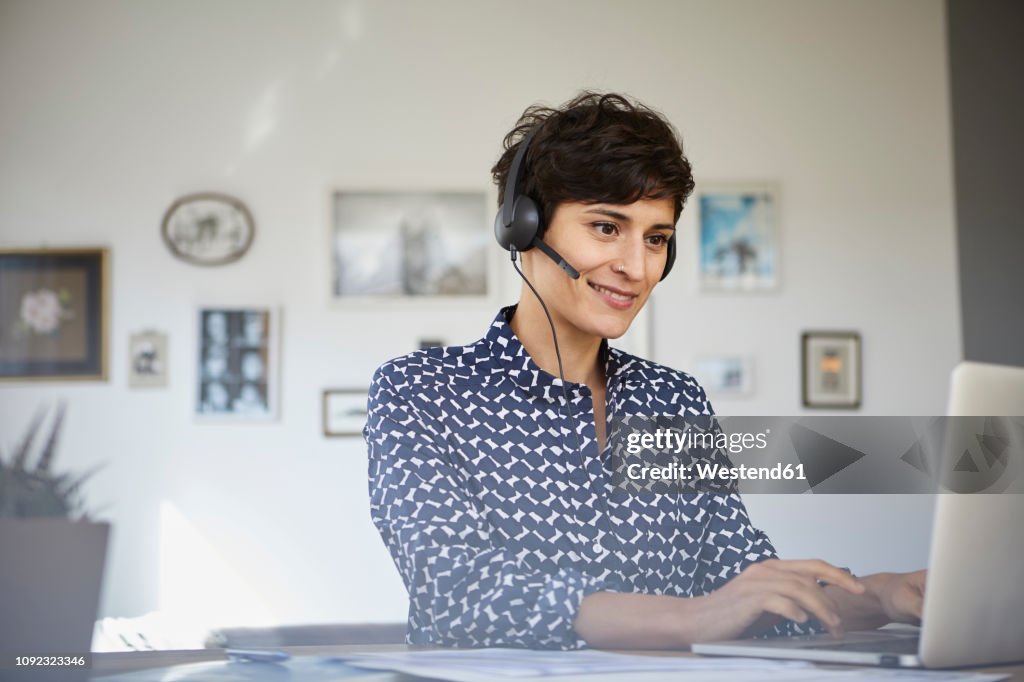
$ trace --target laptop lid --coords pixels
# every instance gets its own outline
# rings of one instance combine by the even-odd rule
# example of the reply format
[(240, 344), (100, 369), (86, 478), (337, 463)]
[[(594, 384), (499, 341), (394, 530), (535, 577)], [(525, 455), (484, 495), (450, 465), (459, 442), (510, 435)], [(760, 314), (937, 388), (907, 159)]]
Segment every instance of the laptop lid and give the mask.
[[(1005, 485), (1000, 493), (937, 494), (919, 656), (926, 667), (949, 667), (1024, 660), (1024, 509), (1024, 369), (964, 361), (953, 372), (948, 412), (951, 417), (994, 417), (974, 426), (987, 430), (993, 429), (999, 434), (988, 454), (960, 450), (951, 434), (946, 452), (947, 468), (954, 475), (985, 475), (987, 467), (1006, 467), (1000, 478)], [(950, 427), (963, 428), (968, 423), (953, 419)], [(985, 434), (971, 434), (977, 440)]]

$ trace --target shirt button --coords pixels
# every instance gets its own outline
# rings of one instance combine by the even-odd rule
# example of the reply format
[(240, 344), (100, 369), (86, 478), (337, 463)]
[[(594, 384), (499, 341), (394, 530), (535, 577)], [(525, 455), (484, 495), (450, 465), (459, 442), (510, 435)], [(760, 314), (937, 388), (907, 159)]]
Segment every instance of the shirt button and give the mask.
[(593, 543), (592, 548), (593, 553), (599, 555), (604, 554), (605, 551), (603, 546), (600, 542), (596, 541)]

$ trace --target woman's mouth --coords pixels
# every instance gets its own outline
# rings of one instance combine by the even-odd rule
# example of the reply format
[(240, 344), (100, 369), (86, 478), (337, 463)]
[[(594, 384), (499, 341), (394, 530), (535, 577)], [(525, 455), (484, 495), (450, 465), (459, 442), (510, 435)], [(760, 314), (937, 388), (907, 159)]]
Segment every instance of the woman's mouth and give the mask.
[(588, 282), (589, 286), (598, 294), (605, 303), (614, 308), (620, 310), (625, 310), (631, 307), (638, 295)]

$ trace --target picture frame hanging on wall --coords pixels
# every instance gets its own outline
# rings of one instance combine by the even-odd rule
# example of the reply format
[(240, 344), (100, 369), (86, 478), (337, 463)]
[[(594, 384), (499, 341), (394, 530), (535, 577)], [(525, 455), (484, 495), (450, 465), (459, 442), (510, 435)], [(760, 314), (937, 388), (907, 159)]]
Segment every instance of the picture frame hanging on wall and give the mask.
[(325, 389), (322, 394), (322, 404), (323, 436), (328, 437), (359, 436), (366, 422), (367, 414), (368, 389)]
[(332, 273), (331, 297), (334, 301), (373, 300), (473, 299), (482, 301), (491, 294), (490, 249), (493, 244), (491, 222), (487, 217), (486, 193), (482, 191), (338, 191), (332, 193), (331, 237)]
[(109, 250), (105, 248), (59, 248), (55, 249), (0, 249), (0, 381), (67, 380), (106, 381), (108, 377), (109, 285)]
[(770, 291), (779, 288), (780, 265), (779, 214), (779, 189), (772, 183), (709, 183), (700, 185), (697, 193), (699, 256), (699, 288), (703, 291), (742, 292)]
[(168, 380), (168, 335), (152, 330), (147, 330), (129, 336), (129, 353), (128, 384), (129, 388), (162, 388), (167, 386)]
[(855, 409), (860, 407), (862, 398), (861, 337), (856, 331), (815, 331), (803, 333), (801, 338), (802, 374), (802, 401), (804, 406), (810, 408), (826, 408)]
[(694, 362), (694, 374), (708, 394), (713, 397), (720, 396), (745, 396), (753, 393), (753, 360), (750, 356), (730, 355), (713, 356), (709, 355), (696, 358)]
[(273, 420), (277, 418), (278, 348), (279, 313), (275, 308), (263, 306), (241, 307), (225, 307), (201, 307), (198, 314), (198, 356), (196, 399), (196, 416), (203, 420)]
[(183, 196), (174, 201), (166, 211), (161, 223), (161, 236), (169, 251), (180, 260), (199, 266), (217, 266), (229, 264), (242, 258), (251, 246), (255, 237), (255, 221), (247, 206), (240, 200), (229, 195), (213, 192), (202, 192)]

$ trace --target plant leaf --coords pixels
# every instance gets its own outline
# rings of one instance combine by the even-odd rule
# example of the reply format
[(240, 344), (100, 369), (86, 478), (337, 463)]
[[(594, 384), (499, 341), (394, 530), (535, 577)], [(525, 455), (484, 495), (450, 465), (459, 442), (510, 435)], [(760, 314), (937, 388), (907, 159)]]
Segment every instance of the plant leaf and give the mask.
[(66, 402), (62, 400), (58, 404), (55, 418), (51, 428), (50, 434), (41, 454), (39, 462), (36, 468), (37, 471), (48, 471), (54, 457), (59, 434), (66, 410)]
[[(88, 470), (73, 480), (65, 487), (60, 492), (61, 495), (68, 498), (78, 493), (82, 485), (90, 478), (105, 467), (107, 463), (99, 463)], [(58, 477), (62, 484), (67, 476)]]
[(14, 452), (11, 466), (16, 469), (23, 469), (27, 461), (29, 452), (45, 416), (47, 411), (44, 405), (37, 409), (37, 410), (29, 427), (21, 441)]

